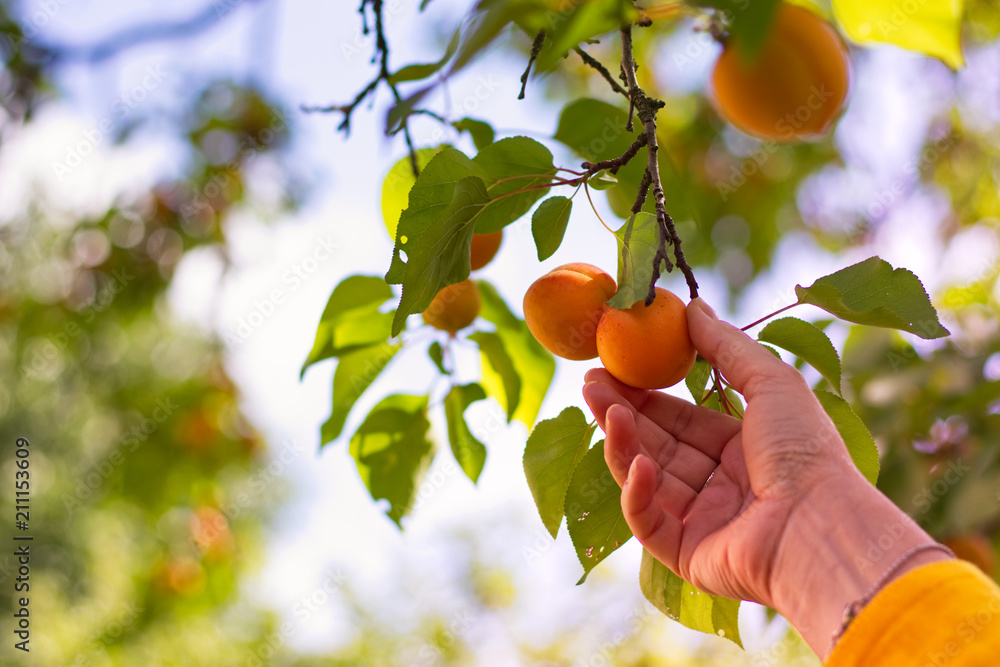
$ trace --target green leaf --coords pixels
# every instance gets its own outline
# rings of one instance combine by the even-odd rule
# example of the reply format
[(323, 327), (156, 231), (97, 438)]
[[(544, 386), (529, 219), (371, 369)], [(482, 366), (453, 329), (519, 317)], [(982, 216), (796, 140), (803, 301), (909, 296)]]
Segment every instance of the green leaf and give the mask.
[(532, 217), (532, 235), (535, 242), (539, 261), (543, 261), (552, 255), (562, 243), (572, 208), (572, 200), (562, 196), (555, 196), (547, 199), (537, 208)]
[[(455, 184), (451, 202), (427, 225), (421, 229), (407, 217), (408, 208), (401, 219), (393, 260), (386, 280), (397, 280), (403, 285), (401, 299), (393, 320), (392, 336), (398, 335), (403, 329), (408, 316), (426, 309), (441, 288), (466, 279), (471, 271), (471, 243), (476, 218), (488, 201), (485, 184), (477, 177), (465, 177)], [(406, 252), (406, 262), (402, 260), (401, 252)]]
[(873, 257), (819, 279), (808, 287), (795, 286), (798, 302), (815, 305), (841, 319), (856, 323), (898, 329), (912, 333), (924, 339), (934, 339), (949, 335), (949, 331), (942, 326), (922, 284), (913, 273), (905, 269), (893, 269), (890, 264), (877, 257)]
[[(585, 160), (593, 162), (620, 157), (631, 145), (636, 137), (625, 130), (628, 119), (627, 109), (594, 99), (581, 99), (570, 103), (561, 112), (554, 138), (564, 144)], [(626, 219), (633, 214), (631, 209), (635, 202), (637, 192), (646, 164), (643, 153), (632, 160), (617, 172), (618, 183), (605, 191), (612, 209), (617, 216)], [(674, 212), (673, 201), (668, 201), (668, 209)], [(647, 197), (647, 205), (652, 206), (652, 197)], [(664, 149), (661, 145), (661, 162)]]
[(379, 312), (379, 307), (392, 297), (392, 288), (378, 277), (356, 275), (347, 278), (335, 287), (321, 317), (313, 347), (300, 371), (300, 379), (312, 364), (389, 339), (393, 314)]
[(760, 333), (758, 337), (759, 341), (771, 343), (794, 354), (814, 367), (825, 378), (829, 381), (837, 394), (841, 394), (841, 363), (838, 353), (824, 332), (810, 323), (793, 317), (787, 317), (770, 322)]
[(964, 5), (964, 0), (922, 0), (918, 2), (902, 3), (895, 0), (831, 0), (838, 20), (847, 35), (853, 40), (861, 44), (886, 43), (939, 58), (955, 70), (965, 64), (961, 48), (961, 24)]
[(495, 139), (495, 131), (491, 125), (483, 121), (466, 117), (458, 121), (450, 123), (457, 131), (461, 132), (465, 131), (469, 133), (473, 140), (476, 149), (480, 151), (487, 146), (493, 143)]
[(630, 0), (587, 0), (586, 2), (564, 3), (565, 9), (557, 14), (555, 21), (551, 19), (545, 44), (537, 59), (537, 67), (540, 72), (551, 69), (570, 49), (587, 40), (612, 31), (617, 31), (620, 27), (636, 20), (638, 15)]
[[(523, 320), (516, 317), (508, 308), (494, 286), (486, 281), (478, 280), (482, 305), (480, 316), (494, 324), (508, 354), (521, 380), (519, 399), (512, 417), (525, 424), (530, 429), (534, 424), (555, 372), (556, 365), (554, 357), (533, 337)], [(496, 398), (506, 410), (507, 404), (487, 387), (488, 393)]]
[(865, 477), (874, 485), (877, 480), (880, 466), (877, 449), (873, 439), (867, 427), (844, 399), (830, 392), (814, 389), (814, 393), (833, 422), (844, 441), (851, 457), (855, 464)]
[(732, 411), (727, 411), (720, 400), (719, 395), (717, 390), (711, 390), (706, 396), (701, 405), (707, 408), (742, 419), (744, 411), (744, 405), (739, 394), (734, 390), (730, 388), (725, 388), (725, 393), (729, 401)]
[(344, 355), (340, 359), (334, 374), (333, 385), (332, 409), (330, 417), (321, 427), (321, 446), (333, 441), (340, 436), (350, 411), (354, 404), (375, 380), (401, 348), (401, 344), (382, 343), (354, 351)]
[[(396, 240), (396, 232), (401, 215), (408, 204), (410, 191), (416, 182), (409, 154), (396, 163), (389, 171), (383, 183), (381, 198), (381, 207), (384, 223), (391, 238)], [(441, 148), (422, 148), (416, 152), (418, 168), (422, 171)]]
[(361, 477), (374, 500), (387, 499), (390, 505), (387, 515), (401, 528), (401, 520), (412, 508), (418, 487), (433, 459), (435, 448), (429, 437), (430, 423), (426, 414), (428, 400), (427, 396), (391, 395), (376, 405), (351, 439), (350, 452), (357, 464)]
[(665, 615), (689, 628), (708, 634), (725, 638), (742, 647), (738, 626), (738, 614), (740, 601), (704, 593), (679, 577), (663, 564), (643, 549), (640, 571), (640, 588), (646, 599)]
[(425, 64), (416, 64), (407, 66), (390, 75), (388, 81), (392, 86), (400, 83), (425, 79), (437, 73), (454, 55), (458, 49), (460, 37), (460, 33), (457, 30), (452, 37), (446, 49), (444, 56), (437, 62)]
[(566, 495), (574, 470), (589, 447), (597, 425), (588, 424), (583, 412), (578, 407), (567, 407), (555, 418), (541, 421), (535, 427), (528, 438), (524, 453), (523, 462), (526, 478), (542, 521), (549, 533), (555, 538), (564, 513)]
[(555, 173), (551, 152), (539, 142), (522, 136), (503, 139), (484, 147), (472, 161), (486, 175), (484, 179), (491, 202), (476, 223), (476, 232), (483, 234), (496, 232), (526, 214), (530, 209), (545, 193), (545, 188), (529, 190), (533, 186), (549, 183), (551, 175)]
[(601, 170), (588, 181), (588, 186), (592, 189), (599, 191), (606, 190), (618, 184), (618, 179), (606, 170)]
[(509, 421), (513, 419), (520, 400), (521, 378), (504, 344), (503, 338), (498, 333), (476, 332), (468, 337), (479, 345), (482, 361), (482, 382), (488, 393), (498, 401), (505, 410)]
[[(659, 243), (659, 227), (655, 216), (649, 213), (634, 214), (615, 233), (619, 245), (618, 270), (618, 292), (607, 302), (610, 306), (620, 309), (628, 309), (637, 302), (646, 299), (653, 273), (653, 262)], [(661, 261), (661, 271), (665, 269), (665, 263)]]
[(465, 411), (472, 403), (487, 398), (483, 387), (475, 383), (466, 385), (453, 386), (445, 398), (444, 404), (450, 444), (456, 460), (469, 478), (476, 483), (485, 463), (486, 447), (472, 435), (464, 418)]
[(585, 453), (573, 472), (565, 499), (565, 513), (569, 533), (585, 573), (577, 583), (582, 584), (594, 567), (633, 536), (625, 520), (620, 504), (621, 490), (608, 468), (604, 458), (604, 441), (602, 440)]
[(434, 341), (429, 347), (428, 354), (442, 375), (446, 375), (450, 374), (444, 365), (444, 359), (443, 348), (439, 341)]
[(696, 404), (702, 404), (705, 399), (707, 388), (711, 375), (711, 365), (703, 358), (699, 356), (691, 370), (685, 378), (685, 383), (693, 398)]

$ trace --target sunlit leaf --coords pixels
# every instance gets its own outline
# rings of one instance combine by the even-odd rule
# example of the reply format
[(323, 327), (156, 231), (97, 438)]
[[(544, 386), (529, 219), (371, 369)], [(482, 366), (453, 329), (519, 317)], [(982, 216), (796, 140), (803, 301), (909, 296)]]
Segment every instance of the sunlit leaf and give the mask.
[(482, 386), (473, 382), (473, 384), (453, 386), (445, 398), (444, 404), (450, 444), (456, 460), (466, 474), (473, 482), (477, 482), (484, 465), (486, 456), (486, 447), (472, 435), (464, 417), (465, 410), (474, 402), (485, 399), (486, 394)]
[(738, 626), (738, 612), (741, 601), (704, 593), (679, 577), (663, 564), (643, 549), (640, 571), (640, 589), (648, 601), (664, 614), (689, 628), (708, 634), (725, 638), (742, 647)]
[(413, 505), (418, 487), (432, 461), (435, 450), (434, 444), (429, 438), (430, 423), (426, 413), (428, 398), (424, 396), (393, 395), (384, 399), (373, 408), (352, 438), (350, 444), (350, 453), (355, 460), (360, 474), (373, 499), (385, 499), (389, 501), (388, 516), (401, 528), (401, 518), (408, 513)]
[(860, 44), (886, 43), (939, 58), (954, 69), (961, 68), (964, 64), (961, 46), (961, 24), (965, 0), (924, 0), (902, 3), (895, 0), (831, 0), (838, 20), (849, 37)]
[(504, 138), (484, 147), (472, 161), (486, 175), (484, 179), (491, 202), (488, 208), (482, 212), (475, 226), (475, 232), (484, 234), (495, 232), (526, 214), (534, 203), (546, 194), (545, 188), (529, 189), (550, 182), (550, 176), (555, 173), (551, 152), (539, 142), (523, 136)]
[(567, 407), (557, 417), (539, 422), (532, 431), (525, 448), (523, 462), (526, 478), (540, 516), (547, 530), (554, 538), (564, 515), (566, 493), (575, 468), (589, 448), (596, 425), (589, 425), (581, 409), (574, 407)]
[[(392, 335), (398, 335), (404, 327), (408, 315), (421, 312), (427, 308), (439, 290), (446, 286), (466, 279), (471, 271), (471, 243), (476, 218), (488, 201), (485, 184), (477, 177), (465, 177), (455, 184), (449, 204), (428, 224), (421, 229), (407, 214), (415, 206), (411, 192), (411, 205), (401, 219), (390, 274), (402, 284), (402, 296), (394, 317)], [(425, 171), (430, 171), (439, 153)], [(405, 263), (402, 257), (403, 251), (406, 255)]]
[(574, 470), (565, 498), (565, 512), (568, 530), (585, 573), (577, 583), (582, 584), (594, 567), (633, 536), (625, 520), (620, 504), (621, 490), (607, 466), (604, 457), (604, 440), (586, 452)]
[(618, 179), (606, 170), (601, 170), (587, 181), (588, 186), (592, 189), (600, 191), (606, 190), (618, 184)]
[(844, 399), (830, 392), (815, 389), (814, 393), (833, 422), (844, 441), (854, 463), (866, 478), (874, 485), (877, 481), (880, 467), (877, 449), (871, 434), (866, 426)]
[[(396, 163), (389, 171), (383, 183), (381, 198), (381, 206), (383, 221), (391, 239), (396, 240), (396, 232), (401, 214), (408, 204), (410, 191), (416, 181), (416, 177), (413, 172), (410, 156), (407, 155)], [(416, 153), (418, 168), (422, 171), (441, 148), (420, 148)]]
[(825, 333), (810, 323), (793, 317), (787, 317), (770, 322), (760, 333), (757, 339), (771, 343), (794, 354), (814, 367), (822, 376), (828, 380), (837, 393), (841, 394), (841, 363), (838, 353)]
[(568, 224), (572, 207), (572, 200), (562, 196), (556, 196), (548, 198), (538, 207), (532, 216), (532, 234), (537, 250), (538, 261), (543, 261), (552, 255), (561, 244)]
[(561, 11), (555, 12), (556, 16), (550, 20), (546, 42), (537, 60), (537, 68), (542, 71), (552, 68), (570, 49), (587, 40), (618, 29), (623, 26), (632, 22), (639, 16), (631, 0), (588, 0), (584, 2), (563, 3)]
[(476, 332), (468, 337), (479, 345), (482, 361), (482, 382), (488, 393), (498, 401), (505, 410), (509, 421), (513, 419), (520, 401), (521, 385), (521, 378), (510, 355), (505, 347), (503, 339), (498, 333), (484, 332)]
[[(625, 309), (646, 298), (653, 272), (653, 261), (659, 244), (659, 228), (655, 215), (642, 212), (633, 216), (615, 232), (618, 242), (618, 291), (607, 303), (614, 308)], [(661, 271), (665, 271), (665, 264), (661, 259)]]
[(340, 436), (349, 413), (355, 403), (374, 381), (401, 348), (401, 344), (382, 343), (354, 351), (341, 357), (334, 374), (332, 408), (331, 417), (321, 426), (321, 445), (325, 445)]
[(947, 336), (949, 332), (942, 326), (922, 284), (912, 272), (901, 268), (895, 269), (879, 257), (873, 257), (819, 279), (808, 287), (795, 286), (798, 302), (816, 305), (841, 319), (856, 323), (898, 329), (912, 333), (922, 338), (931, 339)]
[(313, 347), (300, 372), (300, 378), (312, 364), (376, 343), (385, 341), (389, 338), (393, 313), (379, 313), (379, 307), (392, 297), (392, 289), (382, 278), (369, 276), (352, 276), (345, 279), (335, 287), (321, 317)]

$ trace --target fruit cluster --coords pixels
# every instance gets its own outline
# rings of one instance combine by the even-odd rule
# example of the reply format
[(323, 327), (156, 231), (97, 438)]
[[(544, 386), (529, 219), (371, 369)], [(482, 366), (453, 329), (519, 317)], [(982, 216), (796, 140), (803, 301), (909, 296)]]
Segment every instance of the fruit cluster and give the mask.
[(586, 360), (599, 356), (606, 369), (621, 382), (634, 387), (653, 389), (671, 386), (686, 377), (696, 360), (696, 352), (689, 338), (685, 304), (676, 296), (663, 288), (656, 288), (656, 297), (650, 307), (640, 300), (626, 310), (609, 307), (606, 302), (617, 292), (617, 285), (610, 275), (589, 264), (575, 263), (559, 267), (538, 279), (528, 289), (524, 298), (524, 314), (527, 325), (534, 337), (554, 355), (573, 360)]

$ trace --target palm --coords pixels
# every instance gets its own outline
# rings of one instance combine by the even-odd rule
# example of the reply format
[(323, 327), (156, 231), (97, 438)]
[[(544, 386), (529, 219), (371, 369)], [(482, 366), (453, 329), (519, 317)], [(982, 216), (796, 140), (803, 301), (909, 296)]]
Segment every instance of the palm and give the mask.
[[(794, 505), (779, 471), (786, 469), (791, 446), (801, 447), (801, 434), (796, 434), (795, 421), (781, 395), (752, 403), (742, 421), (661, 393), (630, 388), (617, 382), (604, 370), (588, 373), (587, 399), (607, 433), (606, 456), (611, 471), (621, 486), (629, 475), (629, 466), (638, 453), (647, 456), (652, 465), (640, 465), (623, 494), (623, 507), (630, 502), (635, 506), (625, 509), (630, 526), (650, 553), (688, 581), (711, 593), (768, 602), (770, 595), (766, 574), (770, 571), (783, 528)], [(743, 449), (745, 437), (756, 444), (748, 452)], [(620, 404), (609, 413), (607, 408)]]

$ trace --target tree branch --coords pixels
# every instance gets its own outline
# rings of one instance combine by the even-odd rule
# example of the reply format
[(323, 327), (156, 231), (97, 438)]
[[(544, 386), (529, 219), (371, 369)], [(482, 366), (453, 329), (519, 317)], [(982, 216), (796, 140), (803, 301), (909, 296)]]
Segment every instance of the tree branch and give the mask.
[(617, 174), (618, 170), (629, 162), (648, 141), (648, 137), (642, 133), (633, 143), (622, 156), (615, 158), (594, 163), (586, 162), (582, 163), (583, 168), (592, 173), (605, 169), (609, 170), (611, 174)]
[(609, 83), (614, 91), (628, 98), (629, 96), (628, 91), (615, 81), (609, 70), (601, 63), (597, 60), (578, 47), (574, 47), (574, 51), (582, 58), (583, 62), (600, 73), (605, 80)]
[(188, 37), (196, 35), (212, 27), (240, 6), (255, 4), (261, 0), (244, 0), (240, 3), (228, 7), (220, 2), (212, 2), (196, 14), (186, 19), (175, 22), (154, 22), (136, 26), (120, 32), (99, 43), (88, 45), (50, 45), (38, 44), (34, 46), (54, 61), (84, 62), (90, 64), (97, 64), (133, 47), (148, 43)]
[(528, 79), (530, 74), (531, 68), (539, 53), (544, 43), (546, 34), (544, 30), (540, 30), (536, 35), (533, 41), (529, 59), (527, 66), (520, 79), (521, 83), (521, 88), (517, 99), (522, 100), (525, 98), (525, 92)]
[[(629, 88), (631, 105), (643, 125), (647, 148), (648, 158), (646, 173), (643, 178), (643, 185), (648, 179), (649, 185), (645, 188), (652, 188), (660, 234), (658, 249), (653, 260), (653, 272), (645, 302), (648, 307), (655, 298), (655, 284), (660, 276), (661, 262), (665, 264), (668, 272), (674, 268), (665, 249), (668, 242), (673, 246), (675, 263), (685, 276), (692, 300), (698, 296), (698, 284), (684, 256), (680, 239), (673, 220), (666, 210), (665, 199), (658, 164), (658, 146), (656, 132), (656, 113), (666, 105), (661, 101), (647, 96), (638, 84), (633, 51), (631, 25), (621, 28), (622, 50), (622, 70)], [(641, 186), (637, 203), (640, 209), (646, 198)]]
[[(389, 47), (385, 37), (383, 19), (383, 0), (362, 0), (359, 9), (364, 34), (370, 34), (370, 29), (365, 11), (369, 4), (375, 21), (374, 26), (376, 38), (375, 52), (371, 62), (379, 64), (379, 71), (375, 78), (356, 95), (352, 102), (344, 105), (314, 106), (301, 105), (301, 111), (308, 113), (318, 112), (323, 113), (338, 112), (344, 115), (338, 129), (349, 135), (351, 117), (357, 107), (367, 98), (375, 93), (379, 83), (384, 81), (392, 93), (394, 101), (399, 104), (402, 98), (395, 84), (391, 82), (391, 74), (389, 70)], [(419, 176), (419, 170), (414, 143), (408, 125), (408, 116), (404, 116), (399, 123), (407, 145), (412, 170), (415, 176)]]

